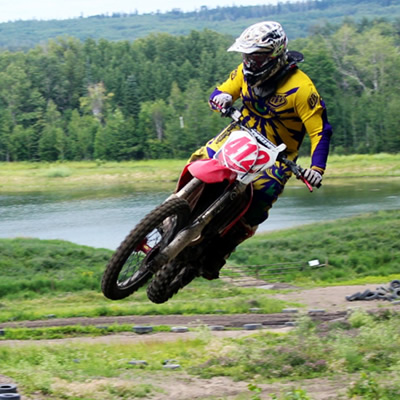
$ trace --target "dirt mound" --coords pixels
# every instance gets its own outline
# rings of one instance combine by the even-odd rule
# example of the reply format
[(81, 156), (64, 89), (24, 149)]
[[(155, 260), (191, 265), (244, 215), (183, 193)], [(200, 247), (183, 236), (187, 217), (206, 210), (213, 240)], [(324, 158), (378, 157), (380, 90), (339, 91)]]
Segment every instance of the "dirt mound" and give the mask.
[(342, 286), (321, 287), (310, 289), (299, 289), (293, 290), (283, 293), (271, 293), (271, 297), (287, 301), (302, 303), (306, 308), (321, 309), (325, 309), (330, 312), (341, 311), (345, 311), (350, 308), (355, 308), (355, 307), (366, 310), (372, 310), (384, 307), (394, 308), (398, 309), (398, 304), (383, 300), (359, 301), (348, 301), (346, 297), (358, 292), (363, 292), (368, 289), (372, 291), (376, 289), (379, 285), (370, 284), (366, 285)]

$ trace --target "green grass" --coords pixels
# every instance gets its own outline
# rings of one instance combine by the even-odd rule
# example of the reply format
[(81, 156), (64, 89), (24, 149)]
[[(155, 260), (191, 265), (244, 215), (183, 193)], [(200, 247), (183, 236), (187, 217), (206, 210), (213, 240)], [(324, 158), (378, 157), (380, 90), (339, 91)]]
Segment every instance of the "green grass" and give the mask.
[[(298, 327), (286, 335), (261, 331), (240, 339), (216, 339), (200, 326), (196, 339), (159, 342), (155, 340), (108, 343), (106, 337), (100, 344), (80, 341), (61, 342), (23, 342), (16, 346), (5, 345), (4, 339), (56, 339), (70, 337), (98, 336), (121, 332), (132, 332), (132, 325), (111, 325), (107, 327), (75, 326), (48, 328), (6, 328), (0, 344), (1, 373), (16, 381), (22, 393), (42, 398), (78, 400), (144, 398), (168, 392), (162, 384), (171, 373), (163, 369), (164, 360), (177, 360), (183, 373), (204, 379), (222, 376), (249, 383), (248, 393), (243, 393), (234, 400), (261, 399), (259, 387), (268, 382), (293, 382), (295, 389), (269, 395), (275, 400), (313, 399), (302, 386), (308, 379), (319, 378), (334, 380), (337, 375), (343, 378), (341, 387), (345, 392), (344, 399), (394, 400), (400, 391), (400, 348), (399, 315), (386, 310), (378, 316), (354, 312), (348, 321), (318, 326), (305, 316), (300, 316)], [(143, 289), (123, 301), (113, 302), (105, 299), (99, 291), (100, 276), (112, 251), (81, 246), (66, 242), (29, 239), (1, 239), (0, 244), (0, 272), (1, 276), (0, 321), (79, 316), (219, 313), (233, 313), (248, 312), (251, 307), (260, 307), (262, 312), (277, 312), (289, 304), (269, 299), (267, 290), (235, 287), (220, 281), (196, 280), (165, 304), (156, 305), (149, 302)], [(297, 261), (302, 265), (312, 259), (328, 260), (328, 265), (320, 269), (286, 272), (278, 279), (305, 286), (359, 283), (380, 283), (399, 278), (399, 253), (400, 210), (368, 214), (332, 222), (320, 223), (267, 234), (257, 235), (240, 246), (232, 256), (226, 275), (234, 275), (245, 265), (264, 265)], [(146, 360), (146, 365), (130, 365), (131, 360)], [(160, 326), (155, 331), (162, 331), (168, 328)]]
[(19, 239), (0, 239), (0, 273), (2, 277), (0, 284), (0, 322), (26, 320), (45, 319), (50, 316), (59, 318), (131, 315), (193, 314), (217, 313), (222, 310), (227, 313), (243, 313), (254, 307), (258, 307), (267, 313), (280, 312), (288, 303), (268, 298), (267, 292), (260, 289), (256, 300), (254, 300), (254, 290), (226, 285), (220, 280), (211, 282), (199, 279), (166, 304), (157, 305), (148, 301), (144, 288), (128, 298), (117, 302), (106, 300), (100, 290), (101, 278), (112, 251), (103, 249), (96, 249), (59, 240)]
[(7, 296), (14, 297), (23, 292), (25, 297), (34, 297), (38, 294), (62, 293), (87, 289), (98, 290), (102, 272), (112, 253), (109, 249), (94, 249), (86, 246), (82, 246), (59, 240), (48, 240), (16, 238), (18, 239), (0, 239), (0, 271), (2, 278), (0, 284), (0, 298)]
[[(25, 394), (39, 393), (51, 396), (52, 399), (122, 399), (142, 397), (139, 393), (146, 394), (157, 392), (157, 379), (149, 379), (149, 373), (153, 377), (163, 369), (163, 362), (168, 359), (180, 359), (183, 367), (191, 363), (187, 356), (204, 351), (204, 341), (200, 340), (184, 341), (179, 340), (169, 344), (153, 342), (147, 343), (100, 344), (68, 343), (45, 345), (28, 345), (13, 347), (0, 346), (0, 358), (2, 362), (2, 372), (16, 380), (22, 388)], [(147, 360), (148, 366), (136, 366), (128, 363), (133, 360)], [(137, 377), (143, 375), (141, 382), (137, 382)]]
[[(0, 342), (6, 340), (42, 340), (61, 339), (77, 337), (94, 337), (120, 333), (125, 332), (133, 332), (134, 325), (130, 324), (112, 324), (108, 325), (104, 325), (94, 326), (90, 325), (86, 326), (78, 325), (33, 328), (8, 328), (4, 329), (4, 335), (0, 337)], [(170, 331), (170, 326), (158, 325), (160, 326), (152, 326), (152, 333)]]
[[(222, 350), (214, 352), (207, 362), (191, 368), (192, 373), (198, 374), (204, 378), (225, 375), (243, 381), (257, 377), (259, 382), (274, 379), (285, 379), (298, 380), (324, 376), (333, 376), (338, 373), (343, 375), (356, 373), (371, 374), (383, 378), (388, 375), (396, 377), (390, 384), (396, 388), (398, 395), (400, 388), (400, 381), (398, 377), (400, 366), (399, 350), (400, 336), (398, 326), (400, 319), (398, 314), (385, 314), (381, 316), (373, 316), (362, 312), (353, 314), (345, 324), (331, 324), (330, 329), (322, 332), (309, 318), (303, 317), (296, 330), (287, 335), (279, 335), (268, 333), (261, 333), (250, 338), (235, 340), (227, 355)], [(371, 399), (382, 399), (379, 397), (371, 397)]]
[[(268, 272), (274, 264), (296, 262), (299, 267), (305, 267), (301, 272), (300, 268), (280, 274), (278, 279), (289, 282), (318, 285), (342, 282), (347, 284), (351, 282), (358, 283), (365, 279), (364, 283), (372, 283), (372, 280), (378, 281), (385, 277), (394, 277), (399, 274), (400, 254), (400, 209), (391, 211), (383, 211), (331, 222), (317, 223), (271, 233), (257, 235), (250, 240), (243, 243), (235, 253), (230, 257), (230, 262), (236, 265), (244, 265), (253, 266), (247, 268), (248, 273), (268, 278)], [(327, 262), (327, 266), (317, 269), (307, 268), (307, 261), (317, 259), (322, 263)], [(289, 264), (282, 267), (292, 266)]]
[(54, 296), (48, 295), (39, 297), (35, 299), (25, 299), (22, 292), (20, 299), (12, 298), (2, 298), (0, 305), (0, 322), (44, 319), (55, 318), (114, 316), (137, 315), (168, 315), (172, 314), (179, 315), (214, 314), (223, 312), (227, 314), (246, 313), (252, 308), (257, 307), (264, 313), (274, 313), (281, 312), (283, 308), (298, 305), (291, 303), (269, 298), (268, 292), (261, 289), (256, 290), (243, 288), (232, 288), (221, 283), (217, 284), (209, 284), (200, 280), (186, 288), (179, 294), (165, 304), (157, 305), (148, 301), (144, 288), (138, 293), (125, 300), (114, 302), (107, 300), (98, 292), (90, 291)]
[[(326, 177), (342, 178), (365, 177), (373, 177), (377, 178), (386, 177), (400, 177), (400, 158), (398, 154), (394, 154), (378, 153), (380, 154), (366, 155), (351, 155), (347, 156), (333, 155), (329, 157)], [(300, 164), (303, 162), (300, 159)]]
[[(400, 389), (400, 352), (399, 315), (388, 313), (378, 316), (355, 312), (346, 323), (338, 323), (327, 326), (317, 325), (307, 317), (302, 317), (297, 328), (286, 334), (261, 331), (239, 339), (218, 339), (208, 334), (203, 328), (199, 328), (197, 338), (188, 340), (177, 339), (170, 342), (161, 342), (156, 340), (94, 343), (74, 342), (30, 344), (26, 342), (17, 346), (0, 346), (0, 358), (2, 362), (2, 373), (18, 382), (21, 391), (26, 395), (34, 394), (56, 399), (120, 399), (133, 398), (158, 393), (163, 393), (162, 383), (167, 379), (169, 373), (162, 367), (168, 359), (180, 365), (179, 375), (187, 374), (204, 379), (223, 376), (231, 379), (250, 383), (248, 397), (239, 397), (250, 399), (251, 390), (256, 397), (258, 387), (267, 382), (290, 382), (297, 387), (277, 399), (311, 399), (301, 387), (305, 379), (324, 378), (332, 380), (339, 374), (342, 379), (340, 388), (345, 390), (348, 398), (391, 400), (396, 399)], [(147, 364), (135, 365), (129, 363), (134, 360), (143, 360)]]
[(44, 176), (46, 177), (53, 178), (64, 178), (70, 176), (72, 172), (71, 171), (69, 168), (61, 167), (57, 167), (59, 168), (55, 168), (49, 169), (44, 172)]
[[(60, 318), (85, 316), (90, 317), (127, 315), (208, 314), (223, 312), (228, 314), (248, 312), (250, 308), (258, 307), (264, 313), (280, 312), (283, 308), (294, 305), (270, 298), (267, 290), (254, 288), (242, 288), (228, 284), (221, 280), (209, 281), (198, 278), (165, 304), (157, 305), (149, 302), (144, 288), (126, 299), (115, 302), (105, 299), (100, 290), (101, 277), (112, 251), (104, 249), (95, 249), (57, 240), (21, 239), (0, 239), (0, 322), (43, 319), (53, 316)], [(342, 284), (383, 283), (399, 278), (400, 246), (398, 235), (400, 228), (400, 210), (373, 213), (337, 221), (309, 225), (293, 229), (257, 235), (244, 243), (232, 254), (227, 267), (222, 270), (224, 275), (232, 277), (242, 271), (268, 281), (277, 280), (307, 287)], [(284, 271), (278, 275), (268, 276), (270, 264), (296, 262), (295, 266), (306, 268)], [(318, 269), (312, 269), (307, 266), (307, 260), (318, 259), (322, 262), (327, 261), (327, 265)]]
[(55, 190), (60, 191), (87, 188), (100, 188), (128, 186), (143, 189), (151, 189), (163, 187), (169, 189), (173, 188), (185, 163), (185, 160), (148, 160), (144, 161), (109, 162), (97, 161), (59, 162), (47, 163), (43, 162), (37, 163), (30, 162), (0, 163), (0, 193), (38, 191), (42, 192)]
[[(60, 191), (83, 188), (128, 186), (143, 189), (163, 188), (168, 189), (173, 189), (186, 160), (154, 160), (115, 162), (92, 161), (41, 163), (25, 162), (0, 163), (0, 193), (56, 190)], [(400, 177), (400, 157), (395, 154), (384, 154), (343, 156), (333, 155), (329, 157), (328, 167), (324, 178), (330, 185), (334, 185), (339, 178), (365, 178)], [(304, 167), (309, 164), (309, 158), (299, 158), (299, 164)]]

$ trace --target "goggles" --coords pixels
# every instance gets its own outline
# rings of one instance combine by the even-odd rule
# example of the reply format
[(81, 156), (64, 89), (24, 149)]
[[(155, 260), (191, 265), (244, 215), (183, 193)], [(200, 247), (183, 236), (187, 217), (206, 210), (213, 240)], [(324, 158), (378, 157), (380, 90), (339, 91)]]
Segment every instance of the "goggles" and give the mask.
[(262, 52), (264, 53), (259, 53), (243, 54), (243, 62), (245, 66), (248, 70), (253, 72), (256, 73), (263, 70), (263, 68), (270, 62), (277, 58), (270, 55), (272, 54), (270, 53)]

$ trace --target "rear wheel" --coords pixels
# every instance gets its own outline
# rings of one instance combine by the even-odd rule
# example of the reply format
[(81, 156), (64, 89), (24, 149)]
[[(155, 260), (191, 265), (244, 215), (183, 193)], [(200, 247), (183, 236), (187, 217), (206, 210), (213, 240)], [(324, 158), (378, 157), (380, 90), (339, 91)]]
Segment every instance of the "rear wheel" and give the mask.
[(190, 213), (190, 208), (186, 200), (179, 198), (173, 198), (160, 205), (144, 218), (130, 233), (115, 252), (109, 262), (103, 275), (102, 283), (101, 287), (104, 295), (111, 300), (116, 300), (124, 298), (136, 291), (148, 282), (153, 275), (148, 266), (156, 254), (169, 243), (178, 231), (187, 223)]
[(161, 268), (156, 274), (150, 283), (147, 288), (147, 297), (153, 302), (159, 304), (163, 303), (167, 301), (182, 288), (190, 283), (197, 275), (197, 271), (189, 265), (182, 264), (176, 261), (172, 261)]

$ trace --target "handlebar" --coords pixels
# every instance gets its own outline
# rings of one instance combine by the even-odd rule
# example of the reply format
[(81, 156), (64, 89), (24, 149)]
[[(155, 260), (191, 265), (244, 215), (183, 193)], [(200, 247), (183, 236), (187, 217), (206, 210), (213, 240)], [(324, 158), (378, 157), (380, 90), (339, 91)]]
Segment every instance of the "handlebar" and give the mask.
[[(220, 112), (222, 117), (229, 117), (237, 123), (247, 131), (251, 133), (260, 143), (269, 148), (274, 148), (277, 146), (255, 129), (250, 128), (246, 126), (242, 123), (242, 114), (239, 110), (232, 106), (225, 108), (221, 106), (217, 103), (211, 100), (210, 99), (210, 103), (216, 107)], [(280, 153), (278, 157), (278, 161), (280, 161), (287, 165), (291, 170), (294, 175), (306, 185), (310, 192), (312, 192), (313, 188), (311, 184), (305, 179), (304, 175), (305, 169), (304, 169), (293, 161), (288, 159), (284, 153)], [(316, 187), (319, 188), (322, 186), (320, 182)]]
[[(310, 192), (314, 191), (312, 185), (308, 182), (304, 176), (305, 169), (304, 169), (293, 161), (287, 159), (285, 155), (281, 154), (278, 156), (278, 160), (283, 162), (284, 163), (288, 166), (296, 177), (296, 178), (300, 180), (306, 185)], [(315, 187), (319, 188), (323, 185), (320, 183)]]

